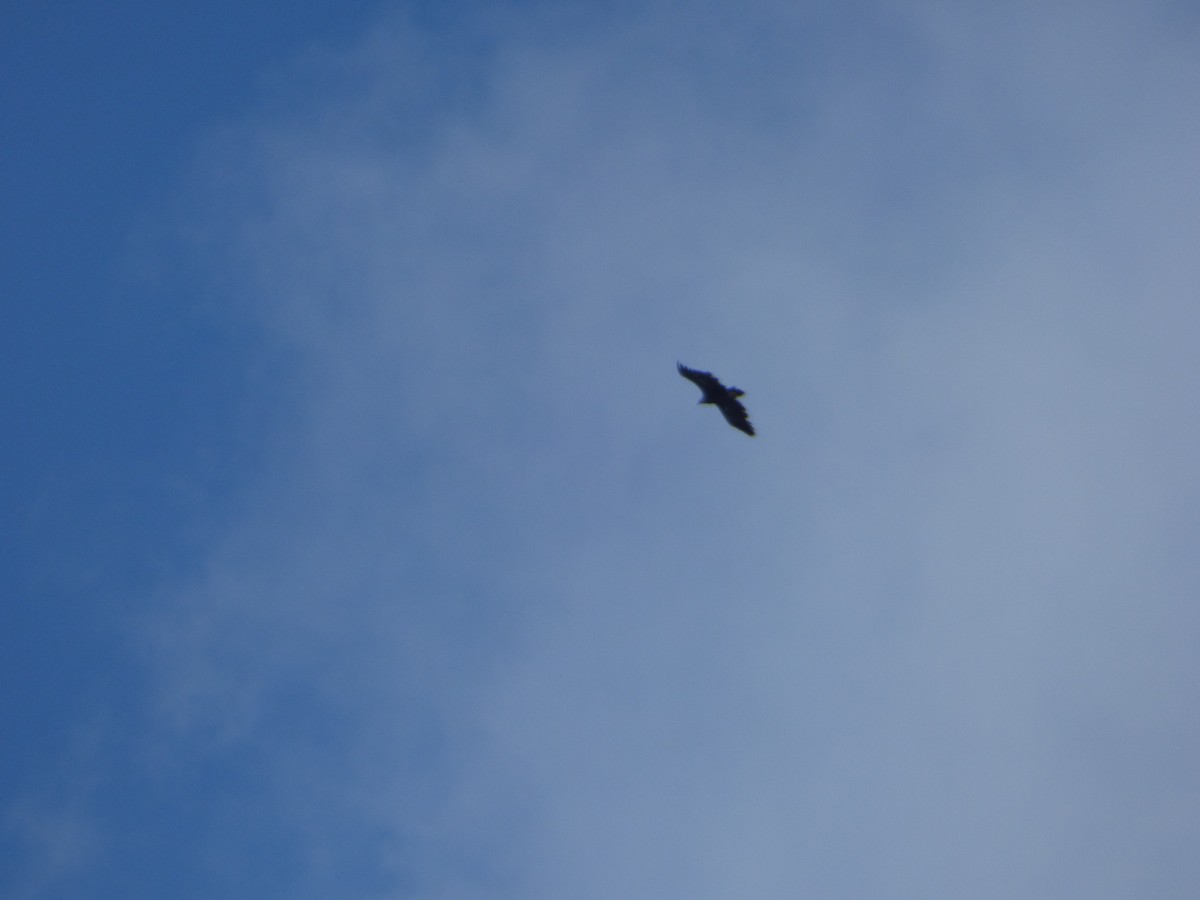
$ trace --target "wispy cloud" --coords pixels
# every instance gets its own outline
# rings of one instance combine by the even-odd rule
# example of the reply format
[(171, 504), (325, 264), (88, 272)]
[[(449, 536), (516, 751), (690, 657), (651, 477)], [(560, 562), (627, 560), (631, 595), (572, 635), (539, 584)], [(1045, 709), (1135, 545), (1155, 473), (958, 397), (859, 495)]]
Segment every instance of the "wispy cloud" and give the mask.
[[(276, 453), (202, 574), (170, 587), (148, 636), (162, 703), (158, 751), (199, 784), (198, 769), (264, 776), (202, 842), (234, 857), (238, 846), (285, 844), (300, 863), (279, 882), (280, 896), (1186, 896), (1197, 832), (1196, 37), (1149, 12), (862, 4), (841, 16), (765, 5), (699, 20), (673, 3), (645, 13), (498, 17), (470, 34), (389, 23), (347, 52), (307, 63), (265, 113), (228, 133), (207, 162), (203, 204), (230, 308), (287, 351), (293, 386)], [(751, 442), (698, 408), (674, 361), (711, 368), (747, 390), (760, 437)]]

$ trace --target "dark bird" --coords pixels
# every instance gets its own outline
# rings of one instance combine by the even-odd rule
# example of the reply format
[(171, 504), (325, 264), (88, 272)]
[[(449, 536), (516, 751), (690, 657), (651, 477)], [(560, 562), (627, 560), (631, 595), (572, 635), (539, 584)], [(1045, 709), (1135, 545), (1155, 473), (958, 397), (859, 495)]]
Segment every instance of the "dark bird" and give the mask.
[(725, 387), (712, 373), (693, 370), (677, 362), (677, 369), (682, 376), (697, 385), (704, 392), (699, 404), (711, 404), (717, 406), (728, 423), (732, 426), (751, 436), (755, 435), (754, 429), (749, 421), (746, 409), (738, 399), (746, 393), (735, 387)]

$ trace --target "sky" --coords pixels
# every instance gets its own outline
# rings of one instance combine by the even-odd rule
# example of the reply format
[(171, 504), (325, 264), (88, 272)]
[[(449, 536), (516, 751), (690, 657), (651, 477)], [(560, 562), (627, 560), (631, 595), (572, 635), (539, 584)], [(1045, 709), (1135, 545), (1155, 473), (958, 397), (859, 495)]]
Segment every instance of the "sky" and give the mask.
[[(1200, 12), (1183, 2), (961, 4), (931, 0), (572, 3), (130, 3), (17, 9), (2, 29), (4, 373), (0, 642), (0, 896), (15, 898), (321, 898), (425, 900), (603, 898), (1191, 898), (1200, 879), (1200, 416), (1200, 303)], [(732, 430), (674, 370), (677, 360), (743, 388), (757, 438)]]

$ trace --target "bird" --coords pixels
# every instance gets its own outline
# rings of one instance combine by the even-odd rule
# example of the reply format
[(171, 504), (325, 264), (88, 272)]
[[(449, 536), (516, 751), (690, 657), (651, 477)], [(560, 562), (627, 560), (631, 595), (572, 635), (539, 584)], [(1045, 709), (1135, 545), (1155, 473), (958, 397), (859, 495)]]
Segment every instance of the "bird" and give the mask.
[(735, 428), (750, 436), (755, 436), (755, 431), (749, 420), (746, 409), (737, 398), (743, 396), (745, 392), (735, 387), (726, 387), (711, 373), (690, 369), (677, 361), (677, 369), (680, 375), (696, 384), (704, 392), (699, 404), (711, 404), (717, 406), (728, 423)]

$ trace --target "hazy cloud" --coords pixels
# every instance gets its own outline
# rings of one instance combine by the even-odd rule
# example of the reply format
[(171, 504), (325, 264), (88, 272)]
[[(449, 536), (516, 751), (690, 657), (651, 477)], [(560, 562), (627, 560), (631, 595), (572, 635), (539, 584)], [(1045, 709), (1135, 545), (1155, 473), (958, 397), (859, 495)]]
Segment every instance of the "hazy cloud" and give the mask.
[[(293, 895), (452, 897), (1008, 896), (1186, 896), (1198, 874), (1197, 585), (1196, 264), (1197, 31), (1164, 8), (855, 4), (841, 12), (660, 4), (642, 12), (495, 14), (472, 30), (384, 24), (357, 47), (304, 63), (263, 112), (214, 143), (202, 175), (213, 265), (230, 306), (286, 355), (290, 388), (270, 467), (198, 578), (171, 588), (148, 633), (174, 772), (213, 766), (251, 782), (245, 834), (201, 833), (214, 854), (273, 833), (298, 863), (280, 882)], [(741, 385), (761, 437), (752, 441), (726, 427), (672, 371), (677, 358)]]

